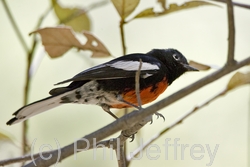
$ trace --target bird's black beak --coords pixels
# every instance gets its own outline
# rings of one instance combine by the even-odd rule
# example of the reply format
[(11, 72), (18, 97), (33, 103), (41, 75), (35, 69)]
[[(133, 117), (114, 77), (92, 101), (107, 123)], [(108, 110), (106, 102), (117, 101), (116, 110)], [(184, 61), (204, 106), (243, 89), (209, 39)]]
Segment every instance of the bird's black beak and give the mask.
[(184, 68), (188, 69), (186, 70), (189, 71), (199, 71), (199, 70), (193, 67), (188, 64), (183, 64)]

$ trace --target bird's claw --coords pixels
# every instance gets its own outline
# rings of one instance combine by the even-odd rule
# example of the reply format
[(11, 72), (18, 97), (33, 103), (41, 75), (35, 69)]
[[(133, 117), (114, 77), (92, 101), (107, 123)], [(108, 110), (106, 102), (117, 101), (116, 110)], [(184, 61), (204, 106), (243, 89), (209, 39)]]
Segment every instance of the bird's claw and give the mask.
[[(163, 118), (164, 122), (165, 121), (165, 117), (161, 114), (157, 112), (154, 114), (157, 116), (157, 120), (159, 117)], [(153, 123), (153, 119), (151, 119), (150, 122), (151, 125)]]
[(153, 118), (151, 118), (150, 123), (151, 125), (153, 122)]
[[(160, 116), (165, 122), (165, 117), (161, 114), (157, 112), (154, 114), (157, 116), (157, 120)], [(151, 123), (152, 125), (152, 120)]]
[(131, 139), (130, 142), (133, 142), (135, 138), (135, 134), (137, 133), (133, 134), (129, 136), (125, 135), (124, 133), (123, 136)]
[(130, 142), (133, 142), (135, 138), (135, 134), (132, 134), (129, 138), (131, 139)]

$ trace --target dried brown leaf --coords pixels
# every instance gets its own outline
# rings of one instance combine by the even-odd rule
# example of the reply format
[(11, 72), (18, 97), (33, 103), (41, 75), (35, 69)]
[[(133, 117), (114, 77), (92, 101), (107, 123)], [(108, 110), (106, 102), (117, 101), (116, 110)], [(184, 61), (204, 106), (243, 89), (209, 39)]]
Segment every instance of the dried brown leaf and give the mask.
[(205, 71), (211, 69), (211, 66), (200, 63), (190, 60), (189, 63), (189, 65), (196, 68), (201, 71)]
[(107, 49), (102, 42), (98, 39), (92, 34), (89, 32), (86, 31), (82, 33), (84, 34), (84, 35), (87, 39), (87, 41), (85, 45), (83, 45), (84, 50), (87, 49), (87, 50), (91, 50), (93, 52), (92, 57), (106, 57), (111, 55)]
[(238, 72), (236, 72), (232, 77), (228, 83), (227, 88), (227, 90), (231, 90), (243, 85), (248, 84), (250, 83), (250, 72), (246, 73)]
[(52, 59), (53, 58), (60, 57), (70, 49), (73, 47), (75, 47), (81, 50), (88, 50), (92, 51), (92, 57), (106, 57), (111, 55), (109, 52), (99, 39), (89, 32), (83, 32), (83, 35), (87, 38), (87, 42), (85, 44), (81, 44), (75, 36), (71, 28), (67, 27), (53, 27), (49, 28), (45, 28), (37, 30), (31, 33), (38, 33), (41, 35), (42, 39), (42, 43), (44, 46), (46, 51)]
[(90, 20), (84, 9), (76, 8), (65, 8), (60, 5), (56, 0), (52, 0), (53, 7), (56, 14), (59, 20), (59, 23), (62, 24), (72, 27), (74, 31), (79, 32), (85, 30), (89, 31), (90, 29)]
[(137, 6), (139, 4), (140, 0), (111, 0), (116, 9), (120, 16), (120, 17), (124, 19), (132, 13)]

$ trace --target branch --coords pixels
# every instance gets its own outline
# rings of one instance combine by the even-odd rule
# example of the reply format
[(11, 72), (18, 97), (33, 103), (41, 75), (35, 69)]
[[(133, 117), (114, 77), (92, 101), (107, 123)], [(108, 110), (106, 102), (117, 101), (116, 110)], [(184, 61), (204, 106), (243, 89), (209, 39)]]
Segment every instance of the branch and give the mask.
[(229, 42), (228, 43), (228, 52), (227, 61), (227, 65), (231, 65), (235, 63), (234, 56), (235, 46), (234, 48), (235, 44), (235, 29), (234, 16), (233, 5), (232, 0), (228, 0), (226, 1), (227, 3), (227, 8), (228, 24), (229, 35), (228, 38)]
[[(208, 84), (226, 75), (227, 74), (244, 66), (250, 64), (250, 57), (249, 57), (239, 62), (237, 62), (231, 66), (226, 66), (219, 70), (209, 75), (190, 85), (184, 88), (164, 99), (146, 108), (139, 111), (137, 110), (127, 114), (115, 121), (96, 131), (90, 134), (83, 137), (82, 139), (88, 140), (91, 147), (93, 143), (92, 139), (95, 138), (97, 142), (123, 129), (129, 128), (139, 122), (137, 121), (142, 119), (153, 114), (157, 111), (167, 106), (191, 93)], [(51, 156), (52, 156), (50, 160), (45, 161), (39, 157), (35, 161), (36, 165), (40, 167), (44, 167), (49, 166), (57, 162), (58, 150), (50, 152)], [(61, 154), (60, 161), (74, 154), (75, 153), (74, 148), (74, 142), (61, 149)], [(80, 139), (79, 138), (78, 145), (78, 149), (83, 149), (87, 147), (87, 144)], [(29, 163), (24, 167), (35, 167), (34, 163)]]
[(161, 136), (178, 125), (180, 124), (190, 116), (200, 109), (207, 105), (219, 97), (227, 93), (227, 89), (224, 89), (224, 90), (215, 95), (207, 100), (201, 104), (196, 106), (171, 124), (166, 128), (160, 132), (156, 134), (149, 140), (143, 145), (139, 147), (133, 152), (131, 156), (127, 158), (127, 161), (130, 163), (133, 158), (137, 156), (142, 151), (146, 148), (152, 143), (155, 141)]
[[(244, 4), (237, 2), (232, 2), (234, 6), (242, 7), (243, 8), (250, 9), (250, 5), (246, 4)], [(227, 0), (211, 0), (213, 1), (226, 3)]]
[[(119, 137), (121, 141), (125, 141), (128, 137), (124, 137), (129, 134), (133, 134), (139, 130), (142, 125), (145, 125), (147, 121), (151, 120), (151, 115), (164, 107), (169, 105), (178, 100), (195, 91), (204, 86), (226, 75), (227, 74), (244, 66), (250, 64), (250, 57), (249, 57), (237, 63), (232, 66), (226, 66), (219, 70), (211, 74), (206, 77), (201, 79), (195, 83), (188, 86), (184, 88), (164, 99), (144, 109), (140, 110), (141, 111), (136, 110), (126, 115), (98, 130), (78, 140), (77, 145), (78, 150), (82, 149), (87, 148), (87, 143), (82, 141), (84, 139), (88, 141), (89, 147), (88, 149), (92, 148), (93, 144), (93, 139), (95, 138), (97, 143), (103, 144), (108, 147), (110, 141), (100, 141), (111, 135), (123, 129), (124, 129)], [(58, 150), (54, 150), (47, 153), (48, 157), (50, 154), (52, 158), (49, 160), (45, 161), (39, 157), (35, 161), (36, 165), (40, 167), (45, 167), (57, 163)], [(60, 161), (76, 153), (74, 149), (75, 145), (75, 142), (64, 147), (60, 150), (61, 154)], [(0, 161), (0, 165), (5, 165), (16, 162), (20, 162), (21, 159), (26, 160), (30, 160), (30, 158), (26, 158), (29, 156), (23, 156), (25, 157), (14, 158), (8, 160)], [(177, 121), (167, 128), (173, 128), (177, 124), (178, 120)], [(25, 167), (35, 166), (32, 161), (31, 163), (26, 165)], [(137, 121), (141, 119), (146, 116), (148, 116), (140, 122)], [(35, 154), (34, 157), (35, 157), (40, 154)], [(183, 116), (184, 118), (188, 116)]]
[[(78, 146), (79, 146), (79, 142), (83, 141), (83, 138), (78, 140), (71, 144), (75, 145), (73, 147), (77, 146), (77, 149), (78, 150), (74, 150), (74, 154), (78, 153), (77, 152), (89, 150), (95, 148), (99, 148), (96, 146), (102, 145), (109, 148), (113, 148), (116, 151), (122, 151), (124, 150), (119, 147), (122, 147), (127, 139), (131, 137), (130, 136), (135, 134), (138, 131), (145, 125), (150, 121), (151, 121), (152, 117), (150, 116), (149, 116), (135, 124), (133, 124), (129, 123), (128, 126), (123, 126), (128, 128), (126, 129), (121, 131), (121, 133), (117, 138), (108, 140), (101, 141), (93, 144), (92, 145), (90, 144), (83, 149), (80, 149)], [(42, 153), (43, 157), (55, 156), (53, 154), (54, 152), (58, 153), (59, 150), (53, 150), (47, 152), (37, 153), (33, 155), (27, 155), (15, 158), (4, 160), (0, 161), (0, 166), (2, 166), (15, 163), (26, 161), (38, 158)], [(121, 152), (117, 154), (124, 154), (123, 160), (122, 159), (122, 157), (119, 157), (118, 160), (126, 161), (126, 158), (124, 152)], [(92, 138), (84, 137), (85, 141), (94, 141), (92, 140), (97, 138)], [(34, 165), (36, 165), (31, 162), (30, 166)], [(41, 165), (39, 164), (35, 164), (39, 166)], [(62, 151), (63, 153), (63, 149), (59, 151)], [(61, 155), (64, 156), (64, 154)], [(65, 150), (68, 151), (70, 150)]]
[[(3, 166), (11, 164), (20, 162), (24, 162), (32, 159), (31, 156), (32, 155), (24, 155), (26, 156), (16, 157), (18, 158), (13, 158), (5, 160), (1, 160), (0, 162), (0, 166)], [(36, 154), (32, 156), (35, 158), (39, 157), (39, 154)]]

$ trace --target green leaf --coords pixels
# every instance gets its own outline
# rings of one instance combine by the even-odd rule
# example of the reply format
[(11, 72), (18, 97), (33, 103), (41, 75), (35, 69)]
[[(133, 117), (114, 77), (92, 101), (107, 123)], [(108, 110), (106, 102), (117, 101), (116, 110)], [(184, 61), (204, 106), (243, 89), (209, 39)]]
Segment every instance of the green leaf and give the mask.
[(156, 17), (161, 16), (175, 12), (177, 12), (183, 10), (195, 8), (201, 6), (209, 5), (218, 6), (215, 4), (203, 1), (191, 1), (189, 2), (185, 2), (184, 4), (180, 5), (174, 4), (170, 4), (168, 8), (161, 12), (155, 12), (153, 8), (149, 8), (144, 10), (135, 16), (132, 20), (137, 18), (141, 18)]
[(72, 27), (74, 31), (79, 32), (85, 30), (89, 31), (90, 29), (90, 20), (84, 9), (76, 8), (65, 8), (61, 6), (61, 5), (57, 3), (57, 0), (52, 0), (52, 5), (53, 3), (54, 10), (59, 20), (59, 23), (62, 24)]
[(150, 8), (143, 10), (143, 11), (136, 15), (133, 19), (138, 18), (143, 18), (148, 17), (146, 18), (151, 17), (155, 17), (159, 15), (159, 13), (155, 12), (154, 13), (154, 8)]
[(122, 19), (124, 19), (131, 14), (138, 5), (140, 1), (141, 0), (111, 0), (117, 11)]
[(227, 88), (227, 90), (231, 90), (243, 85), (248, 84), (250, 84), (250, 72), (246, 73), (236, 72), (232, 77), (228, 83)]

